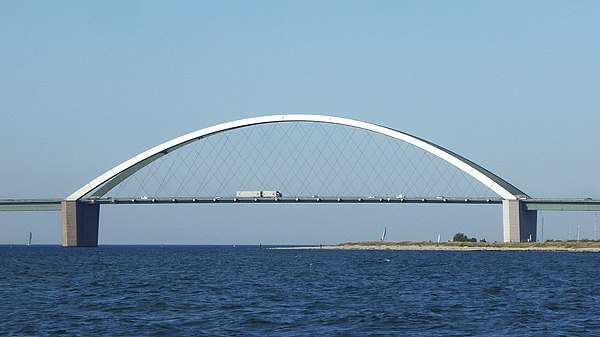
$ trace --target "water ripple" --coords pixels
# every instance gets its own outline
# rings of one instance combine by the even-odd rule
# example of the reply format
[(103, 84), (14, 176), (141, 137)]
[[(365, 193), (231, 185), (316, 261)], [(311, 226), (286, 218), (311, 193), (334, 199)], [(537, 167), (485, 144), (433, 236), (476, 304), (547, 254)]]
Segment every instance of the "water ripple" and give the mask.
[(259, 249), (255, 247), (174, 246), (170, 247), (112, 246), (95, 249), (66, 249), (48, 246), (18, 247), (0, 246), (0, 299), (0, 331), (8, 336), (101, 335), (121, 336), (208, 335), (224, 336), (303, 335), (375, 336), (402, 335), (412, 336), (431, 335), (463, 336), (516, 335), (546, 336), (551, 335), (600, 335), (600, 296), (595, 272), (600, 260), (600, 254), (585, 253), (503, 252), (309, 251), (283, 251)]

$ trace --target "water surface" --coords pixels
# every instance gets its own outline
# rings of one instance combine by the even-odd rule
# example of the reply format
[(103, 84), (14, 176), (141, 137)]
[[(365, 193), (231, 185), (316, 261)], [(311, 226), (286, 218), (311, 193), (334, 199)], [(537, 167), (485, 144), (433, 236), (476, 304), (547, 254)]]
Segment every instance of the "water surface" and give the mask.
[(532, 252), (375, 251), (317, 250), (269, 250), (256, 247), (194, 246), (106, 246), (86, 249), (67, 249), (56, 246), (0, 246), (0, 334), (11, 336), (77, 335), (146, 336), (184, 335), (408, 335), (488, 336), (493, 335), (571, 336), (600, 335), (600, 289), (597, 275), (600, 264), (600, 253)]

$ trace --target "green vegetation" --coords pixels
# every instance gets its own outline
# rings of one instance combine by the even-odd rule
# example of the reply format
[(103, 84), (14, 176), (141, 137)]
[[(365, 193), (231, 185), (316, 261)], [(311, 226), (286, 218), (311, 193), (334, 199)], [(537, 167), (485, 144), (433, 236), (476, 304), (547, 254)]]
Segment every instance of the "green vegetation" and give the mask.
[(460, 232), (459, 232), (454, 235), (453, 240), (455, 242), (477, 242), (477, 239), (475, 238), (468, 238), (464, 233)]

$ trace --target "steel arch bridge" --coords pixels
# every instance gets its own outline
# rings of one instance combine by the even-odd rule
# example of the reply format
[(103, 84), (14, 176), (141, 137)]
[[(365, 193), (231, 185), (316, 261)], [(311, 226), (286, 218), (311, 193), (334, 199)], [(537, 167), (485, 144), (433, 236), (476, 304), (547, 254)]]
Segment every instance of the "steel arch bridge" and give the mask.
[[(521, 202), (529, 197), (510, 183), (477, 164), (443, 147), (428, 141), (394, 129), (379, 125), (351, 119), (321, 115), (289, 114), (257, 117), (238, 120), (212, 126), (192, 132), (163, 143), (137, 155), (109, 170), (91, 181), (70, 195), (62, 202), (63, 224), (63, 246), (70, 247), (97, 246), (99, 219), (99, 208), (101, 204), (128, 203), (196, 203), (227, 202), (235, 203), (244, 202), (380, 202), (397, 203), (414, 202), (447, 203), (503, 203), (503, 215), (504, 241), (517, 241), (536, 240), (537, 211), (527, 211)], [(148, 167), (158, 160), (184, 147), (236, 130), (272, 124), (294, 123), (311, 123), (321, 125), (333, 125), (361, 130), (371, 134), (380, 135), (411, 146), (451, 166), (493, 192), (495, 197), (476, 198), (463, 196), (447, 197), (438, 195), (430, 197), (397, 195), (392, 197), (380, 195), (376, 196), (304, 195), (284, 196), (276, 192), (270, 196), (256, 195), (238, 195), (234, 197), (208, 196), (166, 197), (160, 198), (147, 196), (127, 198), (105, 198), (106, 193), (113, 191), (135, 174)]]

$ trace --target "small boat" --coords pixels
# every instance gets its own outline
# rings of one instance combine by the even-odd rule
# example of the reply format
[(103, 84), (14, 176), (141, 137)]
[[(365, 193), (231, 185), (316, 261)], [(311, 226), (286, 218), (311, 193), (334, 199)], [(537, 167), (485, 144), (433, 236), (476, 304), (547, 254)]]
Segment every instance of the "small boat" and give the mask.
[(32, 241), (32, 232), (29, 232), (29, 237), (28, 244), (26, 245), (30, 246)]
[(381, 243), (382, 242), (385, 240), (386, 232), (387, 227), (384, 227), (384, 230), (382, 235), (380, 239)]

